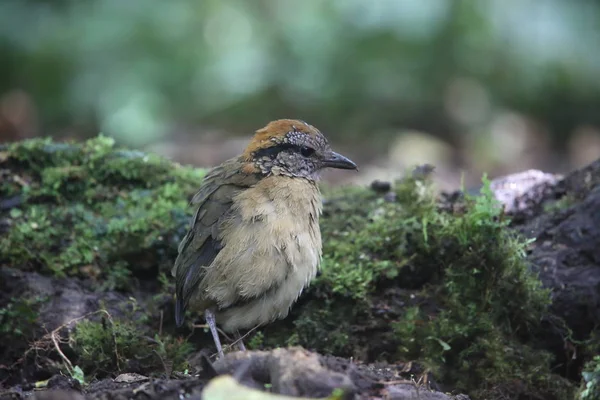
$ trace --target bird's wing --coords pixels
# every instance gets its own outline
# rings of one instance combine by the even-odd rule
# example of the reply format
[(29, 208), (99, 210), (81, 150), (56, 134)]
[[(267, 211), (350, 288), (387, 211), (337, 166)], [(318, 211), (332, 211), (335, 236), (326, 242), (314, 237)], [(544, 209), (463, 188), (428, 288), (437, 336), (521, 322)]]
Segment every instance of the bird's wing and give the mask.
[(185, 310), (194, 291), (202, 280), (205, 273), (205, 268), (211, 264), (222, 248), (219, 238), (219, 229), (220, 223), (230, 212), (234, 196), (241, 191), (256, 184), (260, 178), (259, 174), (246, 174), (242, 172), (243, 163), (236, 159), (232, 159), (213, 169), (206, 175), (200, 188), (191, 201), (192, 204), (197, 204), (197, 209), (187, 233), (178, 247), (178, 255), (171, 273), (176, 279), (176, 308), (175, 313), (177, 327), (183, 323)]

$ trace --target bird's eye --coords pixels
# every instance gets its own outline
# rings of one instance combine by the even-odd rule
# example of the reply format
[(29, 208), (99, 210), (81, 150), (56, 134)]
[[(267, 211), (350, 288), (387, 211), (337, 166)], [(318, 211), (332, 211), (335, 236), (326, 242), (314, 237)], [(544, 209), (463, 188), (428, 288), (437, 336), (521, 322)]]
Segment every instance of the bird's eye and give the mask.
[(315, 153), (315, 149), (306, 146), (302, 146), (301, 149), (301, 154), (305, 157), (309, 157)]

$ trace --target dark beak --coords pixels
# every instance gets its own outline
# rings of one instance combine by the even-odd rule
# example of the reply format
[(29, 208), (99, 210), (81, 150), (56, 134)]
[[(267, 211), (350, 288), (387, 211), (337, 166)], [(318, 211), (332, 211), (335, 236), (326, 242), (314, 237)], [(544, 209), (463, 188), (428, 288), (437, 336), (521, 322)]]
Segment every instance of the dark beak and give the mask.
[(341, 169), (351, 169), (358, 170), (357, 166), (354, 162), (342, 155), (332, 151), (326, 155), (322, 163), (324, 167), (334, 168)]

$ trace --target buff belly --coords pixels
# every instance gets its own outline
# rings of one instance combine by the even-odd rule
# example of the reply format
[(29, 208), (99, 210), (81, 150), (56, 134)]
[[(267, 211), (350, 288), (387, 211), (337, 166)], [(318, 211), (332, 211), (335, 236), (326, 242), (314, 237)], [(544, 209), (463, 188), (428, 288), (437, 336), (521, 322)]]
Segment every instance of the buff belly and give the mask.
[(318, 220), (321, 202), (318, 190), (301, 180), (280, 178), (275, 185), (267, 178), (255, 187), (255, 191), (246, 191), (235, 199), (232, 216), (222, 227), (224, 247), (206, 271), (205, 286), (200, 296), (213, 302), (217, 322), (225, 332), (252, 328), (287, 316), (291, 307), (305, 288), (316, 275), (321, 255), (321, 238)]

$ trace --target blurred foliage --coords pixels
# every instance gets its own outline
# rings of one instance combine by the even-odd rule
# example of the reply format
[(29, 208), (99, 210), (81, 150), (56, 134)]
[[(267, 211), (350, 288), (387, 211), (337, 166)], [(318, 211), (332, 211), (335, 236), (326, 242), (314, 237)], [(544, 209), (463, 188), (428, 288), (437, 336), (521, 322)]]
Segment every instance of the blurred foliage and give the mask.
[(451, 132), (480, 132), (496, 110), (514, 109), (547, 123), (556, 139), (569, 133), (578, 123), (599, 124), (600, 95), (600, 37), (596, 29), (600, 20), (600, 2), (469, 0), (383, 0), (371, 3), (358, 0), (307, 1), (277, 0), (246, 1), (140, 0), (73, 1), (7, 0), (0, 3), (0, 93), (18, 89), (30, 93), (36, 104), (44, 133), (60, 132), (73, 127), (89, 127), (83, 131), (94, 135), (98, 128), (131, 144), (143, 145), (159, 138), (177, 125), (202, 123), (247, 132), (274, 118), (293, 116), (305, 119), (334, 135), (342, 133), (351, 141), (376, 131), (385, 134), (390, 128), (401, 126), (426, 130), (456, 141)]
[(591, 361), (586, 364), (582, 373), (583, 381), (581, 385), (581, 389), (579, 395), (581, 400), (595, 400), (600, 399), (600, 356), (595, 356)]

